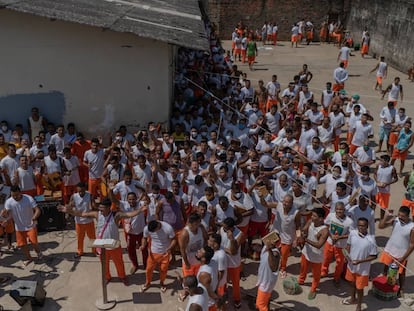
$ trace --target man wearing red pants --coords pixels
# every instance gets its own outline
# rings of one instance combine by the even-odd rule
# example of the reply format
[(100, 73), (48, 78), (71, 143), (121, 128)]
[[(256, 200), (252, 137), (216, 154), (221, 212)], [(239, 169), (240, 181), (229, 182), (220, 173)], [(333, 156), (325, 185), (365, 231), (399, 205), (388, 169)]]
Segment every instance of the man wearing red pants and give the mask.
[[(137, 254), (136, 249), (141, 247), (143, 236), (143, 232), (145, 225), (145, 216), (143, 212), (148, 207), (137, 200), (137, 196), (135, 192), (129, 192), (127, 195), (127, 201), (121, 201), (117, 199), (113, 196), (111, 191), (111, 199), (119, 210), (125, 213), (141, 210), (137, 215), (131, 218), (126, 218), (123, 223), (126, 236), (127, 244), (127, 248), (129, 259), (131, 260), (132, 266), (130, 269), (130, 274), (134, 274), (138, 269), (138, 265)], [(142, 248), (143, 267), (146, 268), (147, 261), (148, 257), (148, 252), (147, 248)]]
[[(84, 252), (84, 243), (85, 233), (89, 239), (96, 239), (95, 230), (95, 226), (94, 222), (92, 218), (86, 217), (75, 216), (75, 225), (77, 236), (77, 253), (75, 254), (75, 258), (78, 258), (82, 256)], [(80, 182), (77, 186), (77, 192), (72, 195), (70, 199), (69, 205), (70, 207), (82, 212), (88, 212), (92, 210), (92, 206), (93, 202), (90, 193), (86, 191), (86, 183)]]
[(175, 232), (171, 225), (163, 221), (151, 220), (144, 229), (143, 237), (144, 236), (141, 248), (142, 249), (146, 248), (148, 244), (148, 240), (151, 239), (151, 244), (149, 256), (147, 261), (146, 274), (146, 282), (141, 288), (141, 292), (145, 292), (150, 286), (154, 269), (159, 265), (161, 292), (165, 292), (166, 288), (164, 283), (166, 279), (167, 275), (171, 251), (176, 245)]

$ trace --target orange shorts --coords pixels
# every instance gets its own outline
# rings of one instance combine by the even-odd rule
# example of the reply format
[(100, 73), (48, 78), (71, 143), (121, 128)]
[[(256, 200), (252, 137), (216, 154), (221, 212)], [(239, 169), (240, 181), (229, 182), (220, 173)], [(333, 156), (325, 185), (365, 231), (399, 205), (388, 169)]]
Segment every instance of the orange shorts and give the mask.
[(369, 48), (367, 44), (363, 44), (361, 50), (361, 54), (363, 55), (368, 53), (368, 50)]
[[(383, 263), (388, 266), (389, 265), (393, 262), (394, 262), (396, 258), (393, 257), (388, 253), (384, 251), (383, 251), (379, 259), (380, 262)], [(407, 264), (407, 260), (404, 261), (400, 263), (396, 262), (399, 266), (399, 271), (398, 269), (399, 274), (402, 274)]]
[(341, 58), (340, 62), (344, 63), (344, 68), (347, 68), (348, 66), (348, 60), (342, 60)]
[(387, 209), (389, 206), (390, 193), (382, 193), (378, 192), (376, 195), (376, 201), (379, 206), (384, 209)]
[(35, 228), (33, 228), (27, 231), (16, 231), (16, 238), (17, 246), (19, 246), (19, 247), (27, 245), (27, 240), (28, 240), (32, 243), (30, 244), (36, 245), (38, 244), (37, 235), (37, 229)]
[(255, 56), (249, 56), (247, 57), (248, 61), (249, 64), (253, 64), (255, 60)]
[(241, 48), (236, 48), (234, 52), (234, 54), (239, 55), (237, 54), (241, 54)]
[(383, 77), (379, 76), (377, 76), (376, 79), (378, 84), (381, 85), (382, 85)]
[(399, 133), (397, 132), (390, 132), (388, 142), (388, 144), (393, 146), (397, 143), (398, 139), (398, 137)]
[(14, 223), (12, 219), (11, 219), (7, 221), (4, 226), (0, 226), (0, 235), (13, 233), (14, 231)]
[(297, 42), (298, 40), (298, 35), (292, 35), (291, 38), (291, 42)]
[(189, 269), (186, 268), (184, 264), (182, 264), (182, 268), (183, 274), (184, 277), (193, 275), (196, 276), (200, 268), (201, 264), (192, 265), (191, 264)]
[(347, 268), (345, 279), (351, 282), (354, 282), (358, 290), (361, 290), (368, 286), (369, 276), (367, 275), (363, 275), (365, 276), (355, 273), (353, 273)]
[(88, 191), (91, 195), (96, 196), (97, 196), (99, 191), (101, 191), (101, 182), (102, 182), (100, 178), (94, 179), (89, 178), (88, 181)]
[(344, 89), (344, 85), (343, 83), (339, 84), (335, 83), (333, 86), (332, 90), (335, 92), (337, 92), (341, 90), (342, 89)]
[(239, 230), (245, 234), (247, 236), (248, 231), (249, 229), (249, 225), (245, 225), (247, 226), (244, 226), (240, 227), (242, 226), (237, 226)]
[(392, 155), (392, 159), (399, 159), (403, 161), (406, 160), (408, 154), (408, 150), (404, 151), (406, 152), (401, 152), (399, 149), (395, 148), (394, 149)]

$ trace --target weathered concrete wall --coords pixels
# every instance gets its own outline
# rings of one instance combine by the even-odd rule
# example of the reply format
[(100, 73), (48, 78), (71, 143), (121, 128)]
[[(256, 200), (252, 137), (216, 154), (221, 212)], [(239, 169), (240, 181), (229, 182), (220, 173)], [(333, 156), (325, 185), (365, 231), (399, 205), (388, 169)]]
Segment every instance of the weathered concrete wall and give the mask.
[(371, 37), (370, 54), (374, 53), (378, 56), (381, 55), (385, 56), (387, 62), (400, 70), (405, 71), (414, 62), (414, 1), (410, 0), (374, 0), (370, 1), (362, 0), (353, 0), (347, 27), (352, 31), (357, 40), (360, 40), (364, 27), (367, 27)]
[(284, 40), (289, 39), (291, 27), (293, 23), (303, 19), (312, 21), (316, 28), (316, 36), (319, 32), (319, 27), (321, 23), (329, 18), (337, 20), (338, 16), (341, 20), (346, 20), (348, 12), (350, 0), (303, 0), (299, 1), (295, 0), (208, 0), (208, 11), (211, 21), (217, 25), (219, 34), (222, 39), (227, 39), (231, 37), (232, 31), (239, 21), (242, 21), (252, 29), (261, 28), (265, 21), (277, 23), (279, 28), (279, 39)]
[[(125, 124), (132, 130), (146, 126), (148, 121), (163, 122), (168, 121), (171, 95), (172, 48), (168, 44), (153, 40), (139, 38), (135, 35), (114, 32), (72, 23), (62, 22), (6, 10), (0, 10), (0, 37), (2, 41), (0, 63), (1, 72), (0, 79), (0, 108), (3, 112), (1, 119), (8, 119), (13, 123), (18, 119), (25, 124), (32, 106), (38, 106), (42, 114), (54, 122), (74, 122), (80, 131), (90, 134), (101, 134)], [(9, 106), (15, 109), (3, 109)]]

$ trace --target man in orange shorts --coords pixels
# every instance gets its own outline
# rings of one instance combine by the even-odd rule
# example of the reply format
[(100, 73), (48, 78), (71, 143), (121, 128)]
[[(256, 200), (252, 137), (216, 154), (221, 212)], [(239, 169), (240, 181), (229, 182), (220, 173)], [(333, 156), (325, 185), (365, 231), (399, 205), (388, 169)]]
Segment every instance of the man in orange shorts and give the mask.
[(11, 186), (11, 197), (6, 200), (4, 209), (1, 213), (1, 216), (7, 218), (11, 216), (14, 221), (15, 225), (17, 246), (21, 248), (26, 258), (24, 262), (24, 266), (27, 266), (33, 259), (30, 254), (27, 242), (29, 240), (36, 252), (39, 260), (43, 257), (38, 244), (36, 223), (41, 213), (34, 199), (30, 196), (21, 193), (20, 189), (17, 185)]
[(292, 27), (291, 32), (291, 45), (293, 48), (294, 44), (296, 48), (298, 47), (299, 35), (299, 29), (298, 25), (294, 24)]
[(368, 234), (368, 220), (365, 218), (359, 218), (357, 224), (357, 230), (351, 231), (348, 237), (346, 249), (347, 251), (347, 258), (348, 262), (346, 275), (345, 278), (352, 283), (351, 296), (342, 300), (342, 305), (347, 305), (356, 304), (356, 310), (361, 310), (364, 288), (368, 285), (371, 261), (377, 259), (377, 247), (375, 239), (375, 236)]
[(407, 120), (399, 134), (397, 143), (393, 151), (391, 165), (394, 165), (395, 161), (399, 158), (401, 162), (400, 167), (399, 174), (402, 175), (406, 158), (408, 154), (408, 150), (411, 148), (414, 143), (414, 137), (413, 132), (411, 129), (411, 125), (412, 125), (410, 120)]
[(378, 188), (378, 192), (376, 195), (376, 200), (377, 204), (381, 207), (380, 215), (381, 219), (384, 218), (385, 210), (388, 209), (390, 196), (390, 185), (395, 183), (399, 180), (395, 169), (390, 163), (390, 156), (386, 154), (380, 157), (380, 162), (375, 171), (374, 178), (376, 182)]
[(334, 83), (332, 91), (337, 92), (345, 88), (345, 82), (348, 78), (348, 73), (346, 69), (345, 70), (345, 66), (344, 62), (341, 62), (338, 67), (334, 70), (333, 75), (333, 76), (335, 82)]
[(410, 209), (406, 206), (401, 206), (396, 216), (393, 216), (391, 212), (386, 215), (392, 217), (384, 217), (379, 224), (379, 228), (382, 229), (392, 224), (393, 225), (393, 229), (389, 239), (380, 258), (380, 262), (384, 263), (384, 275), (387, 275), (389, 265), (394, 262), (398, 264), (399, 268), (398, 273), (399, 287), (400, 285), (398, 296), (403, 298), (403, 287), (405, 283), (406, 267), (408, 258), (414, 250), (414, 224), (410, 218)]

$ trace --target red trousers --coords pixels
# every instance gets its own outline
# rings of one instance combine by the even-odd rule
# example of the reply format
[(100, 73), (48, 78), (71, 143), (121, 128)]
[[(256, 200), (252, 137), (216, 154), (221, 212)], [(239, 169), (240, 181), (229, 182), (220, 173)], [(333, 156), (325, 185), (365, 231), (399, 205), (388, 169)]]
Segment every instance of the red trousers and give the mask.
[[(76, 224), (75, 227), (77, 235), (77, 254), (81, 255), (85, 252), (83, 250), (84, 248), (84, 242), (85, 234), (87, 235), (89, 239), (96, 239), (94, 222), (91, 222), (87, 224)], [(93, 247), (92, 251), (95, 252), (95, 250)]]
[(228, 279), (231, 280), (232, 284), (232, 290), (233, 298), (234, 302), (240, 302), (241, 298), (240, 287), (240, 278), (241, 266), (240, 266), (233, 268), (229, 268), (227, 269), (228, 275)]
[(169, 263), (170, 258), (170, 254), (169, 252), (164, 254), (158, 254), (150, 252), (149, 256), (148, 257), (146, 271), (146, 284), (150, 284), (152, 279), (153, 272), (157, 266), (159, 264), (160, 282), (162, 285), (166, 279)]
[(319, 284), (321, 275), (321, 271), (322, 263), (314, 263), (307, 260), (303, 254), (302, 253), (301, 257), (300, 276), (299, 274), (298, 282), (299, 284), (303, 284), (306, 278), (306, 276), (308, 272), (309, 266), (310, 266), (312, 270), (313, 278), (311, 288), (311, 292), (316, 292), (316, 290)]
[(268, 311), (269, 309), (268, 307), (271, 296), (271, 291), (270, 293), (261, 291), (262, 290), (258, 289), (256, 301), (256, 308), (260, 311)]
[[(127, 249), (129, 258), (131, 262), (135, 268), (138, 268), (138, 264), (137, 255), (136, 249), (140, 247), (141, 245), (142, 240), (143, 236), (143, 233), (137, 235), (135, 234), (128, 233), (126, 236), (127, 244)], [(143, 263), (144, 269), (146, 268), (148, 257), (148, 249), (146, 248), (142, 250)]]
[(281, 253), (280, 270), (282, 271), (286, 271), (288, 257), (290, 256), (291, 252), (291, 245), (282, 243), (281, 246)]
[(111, 259), (114, 262), (117, 272), (119, 278), (123, 279), (126, 277), (123, 259), (122, 256), (122, 249), (123, 248), (119, 247), (112, 250), (106, 250), (106, 259), (105, 263), (106, 271), (106, 279), (109, 280), (111, 279), (109, 263)]
[(329, 266), (332, 261), (332, 258), (335, 257), (336, 265), (334, 275), (334, 280), (339, 280), (343, 270), (345, 259), (345, 258), (342, 252), (342, 249), (328, 243), (325, 243), (324, 252), (324, 260), (322, 265), (322, 269), (321, 271), (322, 275), (327, 275), (329, 272)]

